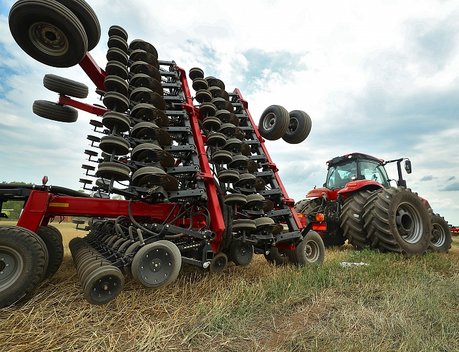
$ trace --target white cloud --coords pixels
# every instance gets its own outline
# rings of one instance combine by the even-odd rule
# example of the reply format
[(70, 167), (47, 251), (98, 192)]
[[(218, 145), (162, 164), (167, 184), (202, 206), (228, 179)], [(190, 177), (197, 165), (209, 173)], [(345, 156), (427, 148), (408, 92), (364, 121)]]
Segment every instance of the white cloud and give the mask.
[[(206, 74), (216, 76), (224, 80), (229, 91), (238, 86), (249, 103), (249, 108), (256, 122), (264, 109), (271, 104), (282, 104), (289, 110), (298, 109), (307, 111), (313, 119), (313, 129), (308, 139), (299, 145), (292, 146), (280, 141), (266, 143), (290, 195), (299, 200), (312, 186), (323, 184), (327, 160), (337, 155), (359, 150), (386, 159), (404, 156), (413, 159), (414, 173), (407, 177), (409, 184), (432, 203), (451, 222), (459, 224), (459, 211), (454, 192), (441, 192), (443, 180), (452, 175), (458, 175), (459, 122), (452, 94), (459, 90), (459, 54), (456, 43), (459, 32), (459, 8), (456, 1), (352, 1), (290, 2), (270, 0), (220, 2), (209, 0), (195, 2), (175, 0), (165, 1), (138, 0), (133, 2), (118, 0), (88, 0), (99, 17), (102, 27), (101, 43), (90, 53), (104, 68), (108, 27), (113, 24), (122, 25), (132, 38), (142, 38), (154, 44), (163, 60), (173, 59), (187, 71), (194, 66), (202, 67)], [(66, 126), (37, 118), (30, 111), (34, 99), (56, 100), (56, 95), (40, 86), (44, 73), (55, 73), (87, 84), (92, 92), (87, 102), (98, 103), (92, 82), (76, 67), (69, 69), (49, 68), (27, 57), (6, 33), (0, 37), (0, 43), (6, 50), (1, 54), (2, 66), (15, 73), (1, 83), (0, 125), (9, 132), (8, 139), (16, 159), (9, 159), (8, 176), (17, 178), (23, 175), (23, 165), (28, 159), (34, 166), (34, 172), (28, 175), (36, 178), (48, 169), (62, 186), (77, 188), (89, 126), (90, 115), (81, 113), (79, 123)], [(289, 53), (298, 58), (298, 65), (286, 65), (282, 72), (273, 67), (264, 67), (260, 74), (255, 75), (253, 64), (245, 54), (249, 49), (268, 55)], [(0, 14), (0, 28), (7, 28), (7, 14)], [(40, 146), (38, 152), (27, 151), (26, 144)], [(429, 45), (435, 45), (442, 50), (434, 50), (427, 56)], [(427, 182), (419, 182), (427, 174), (434, 178)], [(21, 120), (26, 136), (21, 135)], [(9, 7), (14, 1), (3, 1)], [(40, 153), (51, 157), (38, 158)]]

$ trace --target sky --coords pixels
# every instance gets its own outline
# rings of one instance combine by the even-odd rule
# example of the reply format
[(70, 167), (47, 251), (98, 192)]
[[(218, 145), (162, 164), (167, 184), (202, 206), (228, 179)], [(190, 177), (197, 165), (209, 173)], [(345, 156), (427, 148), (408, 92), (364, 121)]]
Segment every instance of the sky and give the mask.
[[(429, 201), (434, 211), (441, 214), (450, 224), (459, 225), (459, 44), (459, 2), (444, 0), (367, 1), (363, 0), (287, 1), (283, 0), (222, 1), (88, 0), (101, 22), (102, 34), (100, 42), (91, 52), (99, 66), (106, 67), (107, 31), (112, 24), (120, 25), (127, 30), (130, 40), (138, 38), (151, 42), (157, 49), (161, 60), (173, 60), (186, 71), (195, 66), (202, 68), (206, 75), (216, 76), (224, 81), (228, 91), (238, 87), (249, 104), (249, 109), (256, 122), (266, 107), (275, 104), (282, 105), (288, 110), (304, 110), (311, 116), (313, 124), (310, 136), (299, 145), (291, 145), (281, 140), (267, 142), (268, 151), (280, 170), (280, 175), (290, 197), (300, 201), (311, 187), (323, 185), (326, 174), (326, 161), (336, 156), (359, 151), (387, 160), (406, 156), (412, 161), (413, 173), (405, 177), (410, 188)], [(48, 175), (50, 184), (78, 189), (82, 186), (78, 181), (83, 175), (84, 151), (89, 146), (85, 136), (90, 133), (89, 120), (94, 117), (80, 111), (78, 122), (71, 124), (58, 123), (35, 116), (32, 111), (33, 101), (40, 99), (57, 101), (58, 95), (43, 88), (42, 78), (48, 72), (86, 83), (92, 92), (84, 102), (100, 104), (93, 85), (79, 66), (63, 69), (46, 66), (28, 57), (17, 45), (9, 32), (8, 13), (14, 1), (0, 0), (0, 181), (18, 181), (39, 183), (43, 175)], [(395, 168), (388, 167), (390, 177), (397, 178)]]

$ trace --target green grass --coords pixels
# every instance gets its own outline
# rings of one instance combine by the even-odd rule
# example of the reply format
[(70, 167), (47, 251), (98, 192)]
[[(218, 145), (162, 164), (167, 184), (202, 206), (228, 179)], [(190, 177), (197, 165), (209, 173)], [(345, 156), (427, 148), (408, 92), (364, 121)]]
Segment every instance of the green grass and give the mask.
[[(0, 350), (16, 351), (49, 350), (151, 351), (156, 350), (205, 351), (459, 351), (459, 250), (456, 237), (452, 250), (447, 254), (430, 253), (423, 256), (408, 258), (395, 254), (366, 251), (356, 251), (349, 247), (327, 251), (326, 261), (323, 266), (302, 268), (270, 266), (260, 255), (246, 268), (230, 266), (222, 274), (212, 275), (192, 267), (184, 267), (176, 283), (158, 290), (148, 290), (128, 279), (124, 290), (117, 299), (104, 306), (91, 306), (84, 300), (71, 258), (67, 255), (61, 268), (51, 281), (39, 288), (34, 297), (22, 305), (0, 310)], [(59, 224), (66, 242), (75, 235), (83, 235), (72, 230), (71, 224)], [(339, 265), (342, 261), (367, 263), (368, 266), (343, 268)]]

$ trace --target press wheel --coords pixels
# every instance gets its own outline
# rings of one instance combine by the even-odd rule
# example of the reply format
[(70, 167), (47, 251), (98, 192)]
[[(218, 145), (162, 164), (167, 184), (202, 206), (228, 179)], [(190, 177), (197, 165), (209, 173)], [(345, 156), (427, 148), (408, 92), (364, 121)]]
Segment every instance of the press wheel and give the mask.
[(158, 288), (170, 284), (178, 277), (181, 267), (181, 254), (177, 246), (172, 242), (165, 240), (161, 240), (146, 245), (140, 248), (138, 252), (134, 256), (131, 266), (131, 273), (136, 280), (146, 287), (153, 288)]

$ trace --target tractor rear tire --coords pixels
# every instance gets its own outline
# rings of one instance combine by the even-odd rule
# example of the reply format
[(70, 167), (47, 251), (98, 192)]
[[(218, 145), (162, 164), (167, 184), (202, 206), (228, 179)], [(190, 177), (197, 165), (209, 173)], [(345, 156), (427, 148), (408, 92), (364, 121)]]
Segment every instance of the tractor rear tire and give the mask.
[(430, 249), (435, 252), (441, 252), (446, 253), (451, 248), (452, 238), (450, 229), (447, 221), (440, 215), (435, 213), (430, 214), (432, 226), (432, 236), (430, 242)]
[(344, 235), (353, 246), (357, 249), (364, 249), (370, 247), (371, 243), (364, 228), (364, 222), (363, 218), (364, 206), (369, 202), (373, 201), (377, 194), (378, 193), (367, 190), (355, 194), (347, 199), (346, 200), (342, 209), (340, 219), (340, 226), (343, 231)]
[(41, 281), (45, 270), (45, 253), (40, 243), (33, 233), (27, 229), (15, 226), (1, 226), (0, 231), (0, 307), (1, 308), (11, 305), (20, 300), (34, 290)]
[(287, 110), (283, 107), (279, 105), (272, 105), (265, 109), (260, 118), (258, 128), (261, 136), (268, 140), (276, 140), (282, 137), (286, 133), (289, 126), (290, 120), (289, 114)]
[(303, 142), (307, 138), (310, 133), (312, 126), (312, 122), (310, 116), (306, 112), (298, 110), (294, 110), (289, 113), (289, 117), (290, 116), (288, 129), (282, 137), (282, 139), (288, 143), (293, 144), (297, 144)]
[(44, 242), (47, 248), (49, 256), (48, 264), (45, 270), (45, 279), (51, 278), (58, 270), (62, 263), (64, 255), (64, 252), (62, 236), (59, 230), (52, 226), (42, 226), (38, 228), (37, 234)]
[(43, 83), (44, 87), (50, 90), (61, 94), (83, 99), (88, 96), (88, 87), (82, 83), (62, 77), (52, 74), (46, 74), (43, 79)]
[(35, 114), (41, 117), (51, 120), (60, 122), (71, 123), (77, 121), (78, 117), (78, 111), (71, 107), (58, 104), (53, 102), (41, 100), (34, 101), (32, 109)]
[(83, 58), (88, 50), (88, 40), (84, 26), (75, 14), (65, 6), (55, 0), (19, 0), (12, 7), (9, 14), (9, 24), (10, 30), (17, 44), (30, 56), (36, 60), (47, 65), (55, 67), (70, 67), (79, 63)]
[(422, 201), (418, 196), (409, 189), (401, 188), (389, 188), (381, 190), (375, 198), (369, 211), (364, 211), (364, 227), (372, 241), (378, 241), (377, 245), (381, 250), (402, 253), (408, 256), (424, 253), (429, 247), (432, 230), (429, 213)]
[(101, 29), (99, 21), (94, 11), (86, 1), (82, 0), (56, 0), (60, 3), (69, 9), (79, 20), (83, 26), (87, 36), (88, 40), (88, 51), (91, 51), (98, 43), (100, 39), (101, 33)]

